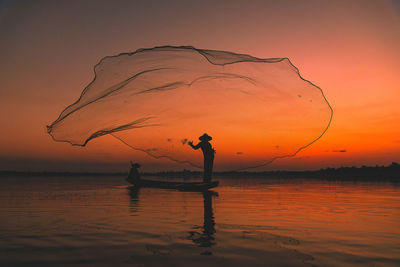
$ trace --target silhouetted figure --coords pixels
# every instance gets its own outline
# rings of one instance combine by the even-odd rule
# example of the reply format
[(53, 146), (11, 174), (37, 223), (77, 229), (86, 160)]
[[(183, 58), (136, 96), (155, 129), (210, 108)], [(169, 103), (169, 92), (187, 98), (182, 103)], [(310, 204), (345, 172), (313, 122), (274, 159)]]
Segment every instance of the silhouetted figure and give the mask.
[(137, 169), (141, 167), (140, 164), (131, 162), (131, 168), (128, 176), (126, 180), (131, 183), (135, 184), (139, 179), (140, 181), (140, 175)]
[(196, 150), (200, 148), (201, 148), (202, 151), (204, 156), (204, 176), (203, 181), (206, 183), (210, 183), (211, 181), (213, 165), (215, 150), (214, 150), (209, 142), (209, 141), (213, 140), (211, 139), (213, 138), (206, 133), (199, 137), (200, 142), (196, 145), (195, 144), (194, 146), (192, 141), (188, 142), (188, 143), (192, 148)]

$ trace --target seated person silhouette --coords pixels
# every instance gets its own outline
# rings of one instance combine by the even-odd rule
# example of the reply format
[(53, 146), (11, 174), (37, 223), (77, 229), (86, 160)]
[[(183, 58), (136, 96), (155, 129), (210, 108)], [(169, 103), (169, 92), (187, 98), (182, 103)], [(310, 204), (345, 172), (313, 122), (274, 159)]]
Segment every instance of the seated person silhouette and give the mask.
[(140, 180), (140, 175), (138, 171), (138, 168), (142, 167), (141, 166), (140, 164), (131, 162), (131, 168), (128, 176), (126, 180), (129, 182), (134, 184)]
[(204, 176), (203, 181), (206, 183), (210, 183), (212, 174), (213, 165), (215, 150), (214, 150), (209, 142), (209, 141), (213, 140), (211, 139), (213, 138), (206, 133), (199, 137), (200, 142), (196, 145), (195, 144), (194, 146), (192, 141), (188, 142), (188, 143), (192, 148), (196, 150), (200, 148), (201, 148), (202, 151), (204, 156)]

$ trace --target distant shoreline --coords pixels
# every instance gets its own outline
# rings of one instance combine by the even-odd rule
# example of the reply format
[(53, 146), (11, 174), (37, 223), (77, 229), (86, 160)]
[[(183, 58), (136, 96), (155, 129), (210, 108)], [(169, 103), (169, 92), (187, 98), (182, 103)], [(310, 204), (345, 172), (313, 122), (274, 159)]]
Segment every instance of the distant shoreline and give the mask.
[[(240, 177), (247, 176), (271, 178), (305, 178), (337, 180), (385, 180), (400, 181), (400, 164), (394, 162), (390, 165), (384, 166), (340, 167), (341, 168), (327, 168), (318, 170), (296, 171), (288, 171), (282, 170), (274, 171), (252, 172), (247, 171), (235, 172), (215, 172), (213, 176)], [(46, 171), (40, 172), (18, 171), (5, 171), (0, 171), (0, 177), (9, 176), (126, 176), (128, 172), (50, 172)], [(143, 172), (141, 176), (153, 176), (183, 178), (202, 178), (202, 171), (195, 171), (185, 170), (182, 171)]]

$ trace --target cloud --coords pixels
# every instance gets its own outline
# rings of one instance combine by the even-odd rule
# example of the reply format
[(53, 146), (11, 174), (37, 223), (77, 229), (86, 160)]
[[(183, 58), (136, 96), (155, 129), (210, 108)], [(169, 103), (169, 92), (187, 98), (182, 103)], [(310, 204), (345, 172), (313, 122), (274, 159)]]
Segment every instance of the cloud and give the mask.
[(346, 150), (333, 150), (331, 152), (343, 153), (348, 151)]

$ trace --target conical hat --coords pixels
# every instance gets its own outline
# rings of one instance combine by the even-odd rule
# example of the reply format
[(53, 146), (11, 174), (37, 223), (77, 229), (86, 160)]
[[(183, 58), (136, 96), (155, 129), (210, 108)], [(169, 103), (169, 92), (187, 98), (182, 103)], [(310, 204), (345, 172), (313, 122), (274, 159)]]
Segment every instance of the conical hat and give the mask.
[(199, 137), (199, 140), (202, 141), (208, 141), (212, 140), (212, 137), (210, 136), (206, 133), (203, 134), (203, 135)]

